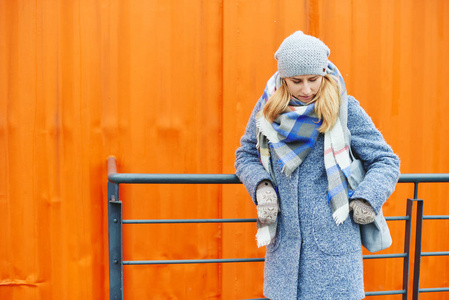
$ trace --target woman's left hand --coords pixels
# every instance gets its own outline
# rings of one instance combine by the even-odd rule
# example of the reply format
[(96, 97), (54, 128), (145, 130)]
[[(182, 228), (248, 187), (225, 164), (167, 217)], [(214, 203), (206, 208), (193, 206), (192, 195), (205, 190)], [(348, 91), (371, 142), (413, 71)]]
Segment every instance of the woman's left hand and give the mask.
[(358, 223), (363, 225), (368, 224), (373, 222), (376, 216), (376, 214), (374, 210), (371, 206), (366, 200), (362, 199), (356, 199), (352, 201), (351, 201), (349, 205), (350, 206), (350, 210), (353, 210), (353, 216), (354, 222)]

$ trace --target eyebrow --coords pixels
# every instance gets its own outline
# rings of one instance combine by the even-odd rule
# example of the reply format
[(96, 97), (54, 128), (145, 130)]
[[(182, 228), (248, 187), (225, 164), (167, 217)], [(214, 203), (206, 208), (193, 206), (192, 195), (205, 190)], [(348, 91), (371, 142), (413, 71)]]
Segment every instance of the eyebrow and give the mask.
[[(291, 77), (291, 80), (303, 80), (303, 78), (301, 78)], [(317, 75), (315, 75), (315, 76), (307, 78), (308, 80), (315, 79), (319, 76)]]

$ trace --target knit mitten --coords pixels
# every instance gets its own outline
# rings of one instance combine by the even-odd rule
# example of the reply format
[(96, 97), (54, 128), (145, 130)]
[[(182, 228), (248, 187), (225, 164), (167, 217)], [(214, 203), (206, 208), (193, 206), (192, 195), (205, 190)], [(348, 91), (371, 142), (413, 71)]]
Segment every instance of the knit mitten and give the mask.
[(276, 222), (277, 215), (279, 210), (278, 198), (275, 190), (272, 185), (267, 179), (258, 184), (256, 191), (256, 199), (258, 204), (257, 207), (258, 219), (260, 223), (265, 224), (271, 224)]
[(352, 201), (351, 201), (349, 205), (351, 207), (349, 208), (353, 210), (353, 216), (354, 222), (358, 223), (363, 225), (368, 224), (373, 222), (376, 216), (376, 214), (374, 210), (371, 206), (366, 200), (360, 199), (356, 199)]

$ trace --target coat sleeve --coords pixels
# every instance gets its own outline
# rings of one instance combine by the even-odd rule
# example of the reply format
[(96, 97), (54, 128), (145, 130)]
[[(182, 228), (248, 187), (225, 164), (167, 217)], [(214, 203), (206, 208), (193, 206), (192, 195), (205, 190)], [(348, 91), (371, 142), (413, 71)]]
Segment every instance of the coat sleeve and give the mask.
[(366, 174), (364, 179), (354, 192), (350, 199), (360, 198), (367, 200), (374, 209), (377, 214), (384, 203), (393, 192), (397, 183), (400, 173), (399, 169), (400, 163), (398, 156), (394, 153), (392, 149), (385, 141), (381, 133), (375, 126), (371, 119), (356, 100), (350, 96), (348, 98), (348, 127), (351, 134), (351, 146), (355, 155), (362, 160)]
[(263, 180), (271, 180), (269, 173), (264, 168), (260, 160), (256, 146), (257, 142), (256, 133), (256, 125), (255, 116), (259, 109), (262, 99), (260, 99), (256, 105), (249, 119), (245, 132), (240, 141), (240, 146), (236, 151), (236, 158), (235, 162), (236, 174), (241, 181), (243, 183), (255, 204), (257, 204), (256, 197), (256, 189), (258, 184)]

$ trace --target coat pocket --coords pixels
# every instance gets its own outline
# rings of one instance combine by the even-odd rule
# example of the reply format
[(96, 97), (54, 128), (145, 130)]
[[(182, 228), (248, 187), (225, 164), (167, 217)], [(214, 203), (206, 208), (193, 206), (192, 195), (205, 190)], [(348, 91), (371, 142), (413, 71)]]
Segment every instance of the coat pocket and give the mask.
[(359, 225), (353, 222), (351, 216), (342, 223), (338, 227), (331, 217), (324, 222), (319, 222), (313, 225), (313, 233), (316, 244), (321, 251), (327, 254), (336, 256), (343, 255), (361, 250), (361, 242)]

